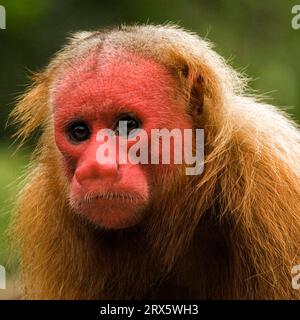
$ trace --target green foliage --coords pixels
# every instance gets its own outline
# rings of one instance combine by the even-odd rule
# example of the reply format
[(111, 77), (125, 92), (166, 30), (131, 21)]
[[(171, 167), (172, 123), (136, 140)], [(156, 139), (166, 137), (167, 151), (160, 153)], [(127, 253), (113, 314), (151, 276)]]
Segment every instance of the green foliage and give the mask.
[(10, 254), (9, 250), (8, 239), (6, 231), (10, 218), (10, 214), (14, 206), (15, 201), (19, 183), (22, 170), (26, 162), (26, 156), (21, 152), (13, 153), (13, 149), (8, 147), (5, 145), (0, 145), (0, 214), (0, 264), (5, 266), (8, 272), (15, 269), (16, 265), (15, 257)]

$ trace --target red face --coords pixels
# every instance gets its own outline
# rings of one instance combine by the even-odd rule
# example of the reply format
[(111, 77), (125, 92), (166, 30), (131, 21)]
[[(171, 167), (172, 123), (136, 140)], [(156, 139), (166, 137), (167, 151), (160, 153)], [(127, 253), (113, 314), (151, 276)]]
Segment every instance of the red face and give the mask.
[[(62, 76), (56, 81), (52, 98), (54, 109), (54, 125), (56, 144), (63, 157), (65, 172), (70, 182), (70, 197), (73, 210), (85, 216), (90, 220), (101, 227), (113, 229), (125, 228), (137, 224), (159, 188), (157, 182), (160, 175), (167, 174), (167, 170), (172, 170), (172, 166), (162, 165), (119, 163), (119, 153), (114, 161), (103, 165), (97, 161), (97, 151), (102, 143), (96, 138), (99, 130), (107, 128), (115, 131), (117, 142), (128, 137), (119, 133), (119, 121), (127, 121), (128, 131), (138, 128), (143, 128), (151, 139), (150, 129), (192, 128), (192, 124), (177, 96), (173, 79), (165, 67), (154, 61), (132, 53), (118, 52), (108, 54), (91, 54), (83, 61), (63, 71)], [(133, 144), (129, 141), (128, 148)]]

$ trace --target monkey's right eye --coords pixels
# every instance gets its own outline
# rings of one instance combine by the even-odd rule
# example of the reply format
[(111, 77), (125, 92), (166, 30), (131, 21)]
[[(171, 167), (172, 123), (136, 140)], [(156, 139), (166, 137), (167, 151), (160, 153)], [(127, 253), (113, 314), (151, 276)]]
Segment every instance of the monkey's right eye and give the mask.
[(68, 125), (67, 130), (67, 134), (70, 141), (77, 143), (79, 143), (89, 139), (91, 134), (90, 129), (86, 122), (82, 121), (75, 121)]

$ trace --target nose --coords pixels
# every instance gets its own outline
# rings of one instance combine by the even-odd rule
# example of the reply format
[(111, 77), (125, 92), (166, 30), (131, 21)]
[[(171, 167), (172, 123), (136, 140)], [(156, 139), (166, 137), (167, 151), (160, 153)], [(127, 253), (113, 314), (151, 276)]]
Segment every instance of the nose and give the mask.
[(116, 179), (116, 178), (118, 174), (118, 168), (117, 164), (100, 164), (95, 160), (96, 161), (91, 160), (87, 160), (83, 163), (82, 163), (80, 167), (78, 167), (75, 173), (75, 177), (79, 184), (83, 186), (88, 186), (90, 182), (98, 180), (111, 179)]

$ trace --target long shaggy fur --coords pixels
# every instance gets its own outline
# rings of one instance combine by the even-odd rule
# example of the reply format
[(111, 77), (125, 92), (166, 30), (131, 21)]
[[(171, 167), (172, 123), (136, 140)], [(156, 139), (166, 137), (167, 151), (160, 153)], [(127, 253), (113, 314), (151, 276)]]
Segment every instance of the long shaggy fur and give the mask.
[[(21, 126), (18, 136), (23, 140), (27, 139), (37, 127), (42, 127), (42, 134), (34, 155), (25, 185), (18, 198), (17, 211), (12, 227), (13, 233), (20, 249), (22, 274), (25, 298), (30, 299), (176, 298), (241, 299), (296, 299), (300, 297), (300, 291), (292, 290), (292, 266), (300, 263), (300, 134), (296, 125), (274, 107), (261, 103), (245, 92), (245, 80), (227, 65), (223, 59), (213, 51), (209, 43), (177, 27), (168, 26), (123, 26), (119, 28), (94, 32), (81, 32), (72, 36), (67, 46), (61, 50), (45, 70), (35, 76), (33, 85), (21, 99), (13, 112), (13, 117)], [(68, 186), (63, 175), (53, 136), (51, 108), (51, 93), (53, 82), (64, 68), (81, 59), (94, 50), (106, 51), (121, 48), (154, 58), (168, 68), (178, 83), (187, 102), (187, 111), (202, 96), (201, 115), (194, 115), (195, 128), (205, 128), (205, 170), (201, 176), (186, 177), (180, 170), (170, 178), (147, 214), (147, 218), (138, 227), (121, 231), (105, 231), (96, 229), (71, 212), (68, 200)]]

